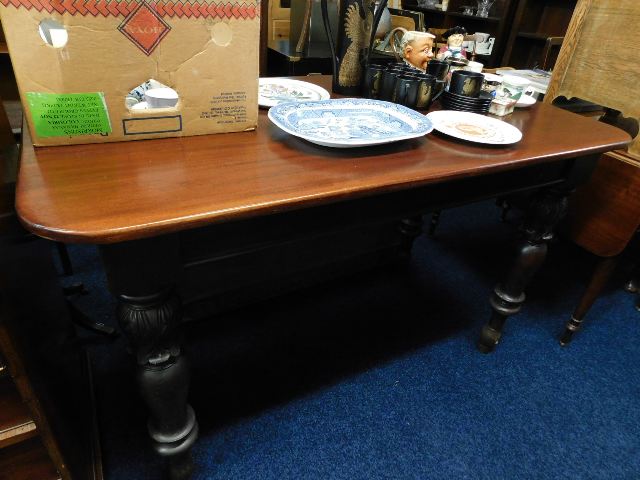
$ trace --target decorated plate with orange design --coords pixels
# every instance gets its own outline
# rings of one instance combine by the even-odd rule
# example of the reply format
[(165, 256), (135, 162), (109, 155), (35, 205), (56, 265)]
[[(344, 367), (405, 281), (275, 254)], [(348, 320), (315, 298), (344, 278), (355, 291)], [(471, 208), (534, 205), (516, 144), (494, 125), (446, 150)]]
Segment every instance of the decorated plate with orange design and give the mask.
[(504, 145), (516, 143), (522, 139), (522, 132), (512, 125), (497, 119), (474, 113), (460, 111), (446, 110), (430, 112), (427, 117), (433, 123), (434, 129), (447, 135), (467, 141), (487, 144)]

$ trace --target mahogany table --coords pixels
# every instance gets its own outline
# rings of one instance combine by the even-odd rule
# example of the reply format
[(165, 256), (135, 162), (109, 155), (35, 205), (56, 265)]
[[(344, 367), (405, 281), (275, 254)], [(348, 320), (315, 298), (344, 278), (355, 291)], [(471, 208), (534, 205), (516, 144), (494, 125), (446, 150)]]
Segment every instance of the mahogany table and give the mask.
[[(329, 149), (293, 137), (270, 124), (265, 111), (261, 111), (257, 131), (250, 132), (108, 144), (33, 148), (26, 131), (17, 188), (17, 210), (24, 225), (33, 233), (56, 241), (99, 244), (111, 292), (118, 298), (117, 317), (137, 359), (137, 382), (150, 412), (149, 431), (156, 451), (171, 458), (174, 478), (184, 474), (188, 464), (183, 462), (197, 436), (196, 416), (187, 402), (189, 371), (180, 344), (181, 302), (174, 290), (183, 272), (183, 257), (187, 246), (199, 245), (203, 259), (217, 249), (215, 239), (235, 235), (228, 225), (280, 225), (283, 238), (305, 237), (324, 230), (351, 228), (383, 220), (397, 221), (407, 249), (419, 234), (421, 213), (516, 192), (532, 191), (521, 248), (510, 272), (491, 295), (492, 316), (482, 331), (479, 346), (484, 351), (491, 351), (498, 342), (505, 319), (520, 310), (528, 281), (542, 263), (553, 227), (565, 211), (568, 192), (588, 178), (600, 153), (627, 145), (630, 136), (615, 128), (542, 103), (503, 118), (523, 131), (523, 139), (516, 145), (496, 147), (467, 143), (436, 134), (383, 146), (355, 149)], [(306, 78), (330, 89), (330, 77)], [(241, 249), (248, 229), (231, 239)]]

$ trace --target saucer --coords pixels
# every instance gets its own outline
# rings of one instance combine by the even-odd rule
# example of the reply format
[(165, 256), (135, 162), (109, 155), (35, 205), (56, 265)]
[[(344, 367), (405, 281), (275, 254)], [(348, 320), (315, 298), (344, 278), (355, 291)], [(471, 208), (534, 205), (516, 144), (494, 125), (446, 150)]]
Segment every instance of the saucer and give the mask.
[(523, 94), (515, 105), (515, 107), (520, 108), (527, 108), (535, 104), (537, 100), (532, 97), (533, 96)]
[(477, 101), (476, 102), (470, 101), (466, 101), (454, 99), (445, 96), (440, 100), (443, 102), (455, 104), (463, 106), (474, 107), (485, 107), (491, 104), (491, 101), (481, 101), (483, 102)]
[(461, 140), (494, 145), (506, 145), (516, 143), (521, 140), (522, 135), (521, 131), (512, 125), (498, 119), (467, 112), (443, 110), (427, 113), (427, 118), (433, 122), (434, 129), (442, 133)]
[(458, 94), (450, 92), (446, 89), (443, 95), (448, 96), (452, 99), (457, 99), (455, 100), (470, 102), (475, 103), (492, 102), (493, 96), (489, 93), (484, 91), (480, 91), (479, 95), (476, 97), (472, 97)]
[(455, 94), (445, 91), (442, 96), (440, 101), (444, 108), (452, 110), (474, 112), (474, 113), (485, 114), (488, 112), (493, 97), (489, 94), (483, 91), (478, 97), (471, 97)]
[(450, 103), (444, 102), (440, 102), (445, 109), (449, 110), (462, 111), (476, 113), (481, 114), (485, 114), (489, 112), (490, 105), (481, 107), (471, 107), (462, 105), (458, 105)]

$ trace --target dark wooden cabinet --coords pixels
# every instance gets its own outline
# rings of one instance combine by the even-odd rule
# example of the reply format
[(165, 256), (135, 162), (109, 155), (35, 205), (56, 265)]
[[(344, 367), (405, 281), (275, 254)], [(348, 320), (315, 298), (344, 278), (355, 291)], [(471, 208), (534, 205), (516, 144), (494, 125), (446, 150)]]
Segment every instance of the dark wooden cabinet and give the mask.
[(500, 66), (501, 55), (509, 30), (510, 24), (509, 20), (512, 16), (516, 0), (496, 0), (490, 9), (488, 17), (480, 17), (473, 15), (463, 14), (463, 6), (476, 6), (476, 0), (450, 0), (447, 11), (435, 9), (420, 7), (417, 0), (405, 0), (402, 8), (423, 12), (426, 29), (447, 29), (457, 25), (465, 27), (470, 34), (478, 32), (487, 33), (496, 40), (490, 55), (477, 55), (476, 60), (488, 68)]
[(552, 69), (564, 36), (576, 5), (576, 0), (520, 0), (517, 5), (509, 35), (504, 50), (501, 65), (519, 68), (541, 68), (547, 70)]

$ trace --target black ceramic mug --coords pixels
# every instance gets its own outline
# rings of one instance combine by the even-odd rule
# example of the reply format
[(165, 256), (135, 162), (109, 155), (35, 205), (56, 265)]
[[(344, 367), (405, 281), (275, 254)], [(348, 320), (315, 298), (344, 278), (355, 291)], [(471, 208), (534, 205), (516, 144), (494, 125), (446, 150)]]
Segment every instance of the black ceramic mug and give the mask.
[(398, 75), (395, 83), (394, 94), (392, 100), (396, 103), (412, 108), (416, 106), (417, 93), (419, 78), (412, 74)]
[(380, 100), (393, 101), (394, 90), (397, 77), (403, 73), (401, 70), (391, 69), (387, 69), (382, 73), (381, 86), (379, 96)]
[(431, 104), (434, 101), (440, 96), (443, 90), (442, 86), (444, 82), (440, 81), (434, 76), (430, 74), (422, 74), (418, 75), (418, 82), (416, 96), (415, 108), (420, 109), (427, 109)]
[(434, 76), (439, 80), (444, 80), (446, 77), (449, 70), (449, 63), (444, 61), (432, 59), (427, 63), (426, 73), (430, 74)]
[(381, 65), (371, 64), (366, 68), (363, 83), (363, 96), (366, 98), (378, 99), (381, 95), (382, 83), (382, 79), (385, 67)]
[(481, 73), (462, 70), (457, 70), (452, 73), (448, 91), (451, 93), (459, 94), (464, 96), (476, 98), (480, 93), (484, 77)]

